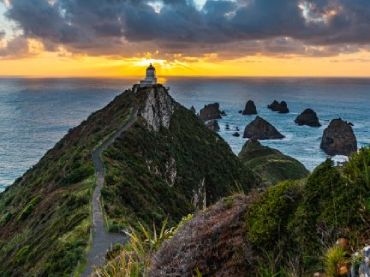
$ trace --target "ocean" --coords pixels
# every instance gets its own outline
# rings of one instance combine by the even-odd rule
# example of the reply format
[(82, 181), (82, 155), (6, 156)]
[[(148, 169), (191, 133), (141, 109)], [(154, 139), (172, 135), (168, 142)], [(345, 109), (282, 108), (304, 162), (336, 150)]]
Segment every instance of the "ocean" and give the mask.
[[(226, 115), (219, 123), (221, 128), (220, 134), (229, 144), (234, 153), (238, 154), (246, 140), (241, 137), (237, 138), (232, 136), (236, 127), (240, 128), (242, 134), (245, 127), (255, 116), (243, 116), (237, 112), (243, 109), (247, 100), (251, 99), (256, 103), (259, 115), (274, 125), (286, 138), (282, 140), (265, 141), (261, 143), (275, 148), (301, 161), (309, 170), (313, 169), (328, 157), (319, 148), (323, 131), (332, 119), (339, 117), (353, 123), (359, 147), (370, 145), (370, 79), (326, 78), (168, 78), (165, 83), (170, 89), (170, 94), (179, 102), (187, 107), (194, 106), (198, 112), (207, 103), (219, 102)], [(11, 79), (1, 78), (0, 83), (0, 191), (11, 184), (28, 169), (38, 162), (40, 158), (64, 136), (69, 129), (77, 125), (91, 113), (103, 107), (117, 95), (137, 81), (128, 79)], [(318, 128), (296, 126), (293, 119), (306, 108), (311, 108), (316, 111), (323, 126)], [(287, 102), (291, 112), (287, 114), (280, 114), (269, 111), (267, 107), (274, 99)], [(226, 130), (226, 124), (230, 125), (230, 130)], [(344, 157), (336, 157), (338, 161)]]

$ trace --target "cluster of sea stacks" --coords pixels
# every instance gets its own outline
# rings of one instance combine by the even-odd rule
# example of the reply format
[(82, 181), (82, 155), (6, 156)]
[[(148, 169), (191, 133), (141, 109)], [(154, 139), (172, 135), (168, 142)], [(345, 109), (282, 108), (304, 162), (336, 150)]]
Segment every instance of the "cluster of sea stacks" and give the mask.
[(289, 113), (289, 111), (287, 103), (284, 101), (279, 102), (275, 100), (267, 107), (271, 110), (274, 111), (281, 113)]
[[(353, 131), (351, 123), (344, 121), (340, 118), (331, 121), (328, 127), (324, 130), (320, 147), (325, 153), (332, 156), (337, 155), (349, 155), (352, 153), (357, 151), (357, 141)], [(256, 118), (245, 127), (243, 137), (246, 138), (256, 140), (263, 140), (282, 139), (286, 137), (278, 131), (274, 126), (260, 116), (256, 116)], [(221, 130), (217, 120), (220, 119), (227, 114), (220, 110), (220, 106), (219, 103), (212, 103), (204, 106), (200, 111), (198, 116), (206, 125), (210, 129), (217, 132)], [(300, 114), (296, 118), (294, 122), (299, 126), (322, 127), (318, 116), (313, 109), (307, 108)], [(275, 112), (286, 114), (290, 112), (286, 102), (274, 100), (274, 101), (266, 107)], [(244, 110), (240, 110), (239, 113), (243, 115), (258, 115), (256, 104), (251, 100), (247, 100)], [(238, 127), (233, 134), (233, 136), (238, 137), (240, 136)], [(191, 109), (196, 114), (195, 108), (193, 106)], [(227, 125), (227, 130), (230, 130), (229, 125)]]

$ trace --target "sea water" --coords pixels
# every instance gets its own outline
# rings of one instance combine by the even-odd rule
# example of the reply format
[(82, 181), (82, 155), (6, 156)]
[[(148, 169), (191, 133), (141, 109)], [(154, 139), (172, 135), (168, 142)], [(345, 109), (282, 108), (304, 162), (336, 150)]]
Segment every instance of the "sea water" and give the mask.
[[(254, 116), (244, 116), (239, 113), (250, 98), (255, 102), (259, 115), (275, 126), (286, 138), (282, 140), (270, 140), (261, 142), (299, 160), (310, 170), (325, 160), (327, 156), (320, 149), (321, 136), (331, 119), (339, 117), (354, 124), (354, 131), (360, 147), (370, 144), (370, 79), (346, 79), (332, 78), (328, 79), (294, 78), (168, 78), (164, 84), (170, 88), (170, 94), (179, 102), (187, 107), (194, 106), (198, 112), (207, 103), (219, 102), (227, 115), (219, 121), (221, 129), (220, 134), (229, 144), (234, 153), (238, 154), (246, 140), (242, 138), (244, 127), (256, 117)], [(121, 79), (4, 79), (0, 80), (0, 192), (34, 164), (57, 142), (63, 137), (70, 128), (76, 126), (92, 112), (103, 107), (126, 88), (130, 88), (137, 80)], [(320, 128), (297, 126), (294, 122), (295, 117), (308, 107), (316, 111), (322, 124)], [(279, 114), (271, 111), (266, 108), (274, 99), (287, 102), (290, 110), (290, 114)], [(237, 126), (240, 130), (241, 137), (232, 136)], [(228, 123), (230, 130), (225, 130)]]

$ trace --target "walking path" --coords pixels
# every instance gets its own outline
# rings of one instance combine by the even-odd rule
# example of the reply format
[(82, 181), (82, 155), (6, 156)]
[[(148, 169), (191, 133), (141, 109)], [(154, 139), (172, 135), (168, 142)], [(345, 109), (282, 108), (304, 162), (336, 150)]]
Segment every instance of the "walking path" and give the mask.
[(93, 235), (91, 248), (87, 255), (87, 262), (85, 270), (81, 276), (88, 276), (93, 273), (94, 267), (98, 267), (104, 265), (106, 253), (114, 243), (123, 243), (126, 241), (126, 237), (122, 234), (116, 233), (109, 233), (106, 229), (104, 222), (104, 218), (100, 201), (102, 187), (104, 183), (105, 175), (104, 165), (101, 156), (102, 154), (119, 136), (133, 125), (137, 118), (137, 111), (133, 111), (127, 123), (124, 125), (108, 138), (92, 152), (92, 157), (95, 169), (97, 180), (96, 187), (93, 194), (92, 204), (93, 216)]

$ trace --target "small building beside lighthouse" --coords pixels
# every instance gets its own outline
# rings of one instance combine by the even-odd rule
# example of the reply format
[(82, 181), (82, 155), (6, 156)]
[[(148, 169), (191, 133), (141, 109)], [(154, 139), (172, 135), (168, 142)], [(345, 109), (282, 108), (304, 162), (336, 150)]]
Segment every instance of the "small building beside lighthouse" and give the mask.
[(155, 67), (151, 64), (150, 64), (148, 68), (146, 70), (146, 75), (145, 79), (140, 81), (140, 87), (146, 87), (151, 86), (157, 84), (157, 80)]

